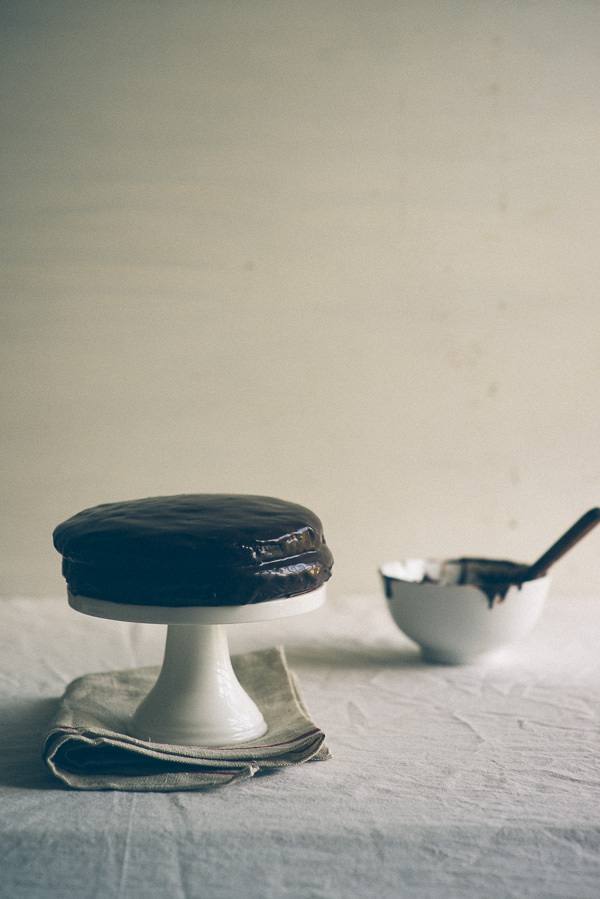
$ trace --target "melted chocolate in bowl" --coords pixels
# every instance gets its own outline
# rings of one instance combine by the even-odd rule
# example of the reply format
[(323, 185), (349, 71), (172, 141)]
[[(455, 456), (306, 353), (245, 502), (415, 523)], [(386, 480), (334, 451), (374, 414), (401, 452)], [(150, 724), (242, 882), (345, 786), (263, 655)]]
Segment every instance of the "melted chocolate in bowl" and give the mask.
[(455, 569), (455, 575), (449, 582), (444, 579), (440, 583), (454, 583), (458, 585), (468, 585), (477, 587), (487, 596), (489, 607), (493, 608), (496, 601), (503, 602), (511, 586), (521, 587), (526, 578), (529, 566), (525, 564), (504, 560), (477, 558), (461, 558), (447, 561), (441, 569), (450, 570)]
[(473, 557), (442, 560), (406, 560), (394, 571), (389, 565), (382, 573), (386, 595), (388, 599), (392, 597), (392, 584), (394, 580), (412, 583), (442, 586), (474, 586), (486, 595), (490, 609), (497, 602), (502, 602), (513, 585), (520, 589), (524, 582), (535, 579), (530, 576), (531, 569), (527, 564), (504, 560)]

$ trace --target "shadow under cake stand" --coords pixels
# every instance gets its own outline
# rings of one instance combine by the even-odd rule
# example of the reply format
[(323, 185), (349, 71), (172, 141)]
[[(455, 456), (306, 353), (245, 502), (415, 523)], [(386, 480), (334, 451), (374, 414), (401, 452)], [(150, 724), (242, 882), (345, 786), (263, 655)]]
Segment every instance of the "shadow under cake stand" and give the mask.
[(232, 606), (193, 606), (173, 607), (125, 604), (75, 595), (68, 591), (69, 605), (77, 611), (95, 617), (127, 622), (160, 624), (168, 626), (162, 667), (156, 683), (138, 707), (131, 721), (130, 735), (148, 742), (184, 745), (211, 746), (235, 745), (265, 735), (268, 727), (260, 710), (238, 681), (232, 666), (225, 625), (251, 623), (293, 616), (320, 608), (325, 600), (325, 584), (313, 591), (292, 597), (253, 604)]

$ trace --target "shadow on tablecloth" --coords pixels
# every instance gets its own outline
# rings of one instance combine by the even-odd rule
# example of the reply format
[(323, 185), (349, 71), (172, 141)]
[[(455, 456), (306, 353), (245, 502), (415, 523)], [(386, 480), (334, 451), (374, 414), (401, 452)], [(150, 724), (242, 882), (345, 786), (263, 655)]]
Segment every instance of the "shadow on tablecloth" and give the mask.
[(48, 699), (20, 699), (10, 704), (6, 703), (0, 707), (0, 785), (4, 786), (42, 790), (63, 788), (51, 775), (44, 763), (41, 751), (41, 740), (50, 719), (56, 711), (59, 697)]
[(418, 646), (389, 647), (383, 648), (349, 644), (345, 645), (331, 644), (288, 644), (285, 649), (290, 664), (309, 666), (327, 666), (331, 668), (363, 669), (374, 668), (419, 668), (424, 667)]

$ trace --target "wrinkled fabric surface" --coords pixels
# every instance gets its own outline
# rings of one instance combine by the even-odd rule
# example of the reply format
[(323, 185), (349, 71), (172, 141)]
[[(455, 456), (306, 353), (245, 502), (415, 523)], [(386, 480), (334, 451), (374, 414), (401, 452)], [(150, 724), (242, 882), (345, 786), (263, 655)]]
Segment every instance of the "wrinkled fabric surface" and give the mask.
[(231, 660), (239, 681), (256, 702), (269, 726), (264, 736), (238, 746), (214, 749), (166, 745), (139, 740), (129, 735), (127, 727), (137, 707), (152, 688), (159, 674), (159, 666), (85, 675), (71, 683), (63, 696), (44, 742), (44, 757), (51, 772), (70, 787), (89, 790), (108, 789), (150, 791), (194, 790), (228, 785), (252, 776), (262, 769), (294, 765), (309, 760), (326, 760), (330, 754), (324, 743), (324, 734), (308, 717), (296, 682), (288, 667), (282, 649), (274, 648), (245, 653)]
[(162, 658), (166, 627), (99, 620), (72, 611), (64, 597), (0, 599), (0, 895), (18, 899), (123, 897), (294, 899), (378, 896), (405, 899), (589, 899), (597, 899), (600, 873), (600, 598), (551, 595), (538, 628), (523, 642), (488, 664), (460, 667), (425, 665), (414, 645), (397, 630), (380, 595), (333, 597), (320, 610), (288, 619), (227, 628), (233, 655), (282, 645), (312, 717), (324, 730), (333, 757), (326, 763), (268, 769), (227, 789), (163, 792), (88, 791), (67, 789), (47, 770), (41, 754), (42, 741), (67, 685), (82, 675), (156, 666)]

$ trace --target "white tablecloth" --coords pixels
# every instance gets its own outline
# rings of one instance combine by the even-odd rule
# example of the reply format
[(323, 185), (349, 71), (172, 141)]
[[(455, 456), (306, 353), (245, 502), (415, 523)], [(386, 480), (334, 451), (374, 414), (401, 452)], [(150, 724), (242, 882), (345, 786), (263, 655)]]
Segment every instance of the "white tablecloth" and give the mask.
[(428, 899), (492, 899), (498, 897), (581, 899), (600, 896), (600, 598), (551, 595), (544, 617), (533, 635), (490, 666), (456, 667), (422, 665), (416, 648), (394, 627), (381, 596), (332, 598), (321, 610), (292, 619), (229, 628), (231, 651), (283, 643), (315, 722), (325, 730), (334, 759), (284, 770), (211, 793), (139, 794), (70, 791), (51, 779), (40, 760), (41, 734), (66, 684), (81, 673), (159, 663), (164, 641), (163, 627), (96, 620), (71, 611), (63, 597), (0, 599), (0, 895), (13, 898), (145, 897), (255, 897), (259, 899), (368, 896)]

